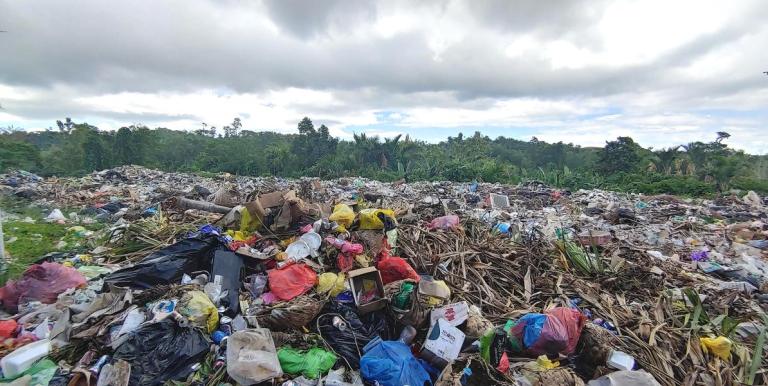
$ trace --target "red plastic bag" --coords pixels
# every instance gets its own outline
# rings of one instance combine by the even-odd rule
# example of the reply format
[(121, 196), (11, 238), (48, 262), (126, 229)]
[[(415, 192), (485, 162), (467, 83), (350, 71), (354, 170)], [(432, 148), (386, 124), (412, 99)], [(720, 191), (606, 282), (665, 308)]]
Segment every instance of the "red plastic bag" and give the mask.
[(42, 264), (29, 266), (18, 281), (9, 281), (4, 287), (0, 288), (0, 299), (4, 308), (12, 312), (18, 312), (18, 304), (33, 301), (39, 301), (45, 304), (54, 303), (57, 299), (58, 295), (68, 289), (79, 287), (85, 285), (87, 281), (85, 277), (75, 269), (56, 263), (43, 262)]
[(382, 278), (383, 284), (405, 279), (411, 279), (417, 282), (420, 280), (420, 276), (416, 272), (405, 260), (399, 257), (387, 257), (386, 259), (380, 260), (377, 267), (380, 272)]
[(18, 324), (13, 318), (8, 320), (4, 320), (0, 321), (0, 338), (6, 339), (14, 337), (18, 326)]
[(524, 315), (510, 331), (517, 342), (522, 343), (525, 353), (531, 356), (550, 355), (555, 356), (559, 354), (569, 355), (574, 351), (580, 337), (581, 331), (587, 319), (576, 309), (561, 307), (556, 307), (542, 314), (533, 313)]
[(293, 264), (281, 269), (275, 269), (268, 271), (268, 278), (270, 291), (278, 298), (282, 300), (287, 301), (305, 293), (314, 287), (317, 281), (317, 273), (305, 264)]
[(585, 316), (577, 310), (573, 308), (561, 307), (557, 307), (550, 310), (545, 313), (549, 318), (555, 318), (559, 320), (561, 324), (565, 329), (567, 338), (567, 344), (565, 349), (561, 353), (568, 355), (573, 353), (577, 345), (583, 328), (587, 320)]
[(426, 227), (430, 230), (440, 229), (443, 230), (449, 230), (457, 228), (459, 226), (460, 218), (456, 215), (448, 215), (446, 216), (438, 217), (432, 220)]

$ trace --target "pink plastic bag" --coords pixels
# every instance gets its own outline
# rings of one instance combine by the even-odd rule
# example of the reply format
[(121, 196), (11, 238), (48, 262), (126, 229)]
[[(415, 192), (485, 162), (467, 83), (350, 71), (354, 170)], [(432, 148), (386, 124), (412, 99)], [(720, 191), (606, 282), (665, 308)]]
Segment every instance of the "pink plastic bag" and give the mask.
[(56, 263), (43, 262), (42, 264), (29, 266), (18, 281), (9, 281), (4, 287), (0, 288), (0, 300), (4, 308), (12, 312), (18, 312), (18, 304), (34, 301), (39, 301), (45, 304), (55, 303), (58, 295), (67, 290), (85, 285), (87, 281), (82, 274), (73, 268)]
[(288, 301), (296, 297), (305, 293), (314, 287), (317, 281), (317, 273), (305, 264), (293, 264), (281, 269), (275, 269), (268, 271), (269, 289), (280, 300)]
[(449, 230), (457, 228), (459, 226), (460, 220), (457, 215), (448, 215), (446, 216), (438, 217), (432, 220), (426, 227), (430, 230), (440, 229), (443, 230)]
[(583, 328), (587, 320), (585, 316), (576, 309), (564, 307), (556, 307), (546, 312), (546, 315), (550, 318), (557, 318), (565, 329), (567, 338), (567, 344), (565, 350), (561, 352), (567, 355), (572, 353), (576, 348)]
[(340, 252), (337, 257), (337, 268), (342, 272), (347, 272), (353, 267), (354, 259), (353, 257), (363, 253), (363, 245), (328, 236), (325, 240), (330, 244), (340, 250)]
[(531, 356), (536, 357), (544, 354), (549, 355), (563, 354), (568, 355), (574, 351), (580, 337), (581, 331), (586, 321), (586, 317), (577, 310), (563, 307), (556, 307), (542, 314), (534, 313), (524, 315), (510, 331), (518, 345), (522, 344), (525, 353)]

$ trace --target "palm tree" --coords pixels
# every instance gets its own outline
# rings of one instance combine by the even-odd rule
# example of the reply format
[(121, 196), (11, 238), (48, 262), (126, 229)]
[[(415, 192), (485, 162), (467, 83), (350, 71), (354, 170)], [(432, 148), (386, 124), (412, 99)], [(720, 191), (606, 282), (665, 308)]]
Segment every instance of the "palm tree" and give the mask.
[(667, 175), (671, 174), (672, 170), (675, 160), (679, 154), (678, 149), (682, 146), (680, 145), (676, 146), (665, 149), (658, 150), (654, 152), (654, 157), (652, 161), (654, 167), (657, 172)]

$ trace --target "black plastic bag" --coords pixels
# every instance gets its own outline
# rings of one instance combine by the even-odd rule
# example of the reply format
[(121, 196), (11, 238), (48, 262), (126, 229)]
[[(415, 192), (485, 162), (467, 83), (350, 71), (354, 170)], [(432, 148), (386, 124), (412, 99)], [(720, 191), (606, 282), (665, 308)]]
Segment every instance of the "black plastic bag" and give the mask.
[(235, 316), (239, 311), (239, 295), (241, 283), (241, 271), (243, 268), (243, 261), (241, 257), (230, 251), (221, 250), (217, 250), (214, 254), (212, 273), (210, 282), (218, 275), (222, 277), (222, 291), (228, 291), (227, 296), (220, 303), (227, 308), (226, 315)]
[(128, 339), (117, 348), (113, 356), (114, 360), (123, 359), (131, 365), (129, 386), (161, 385), (170, 380), (184, 380), (193, 370), (191, 366), (203, 360), (210, 348), (210, 343), (200, 330), (190, 327), (179, 327), (175, 321), (169, 318), (160, 322), (144, 326), (132, 333)]
[(197, 271), (206, 271), (210, 272), (212, 259), (214, 252), (221, 243), (215, 236), (204, 236), (199, 238), (189, 238), (159, 250), (149, 255), (136, 265), (115, 271), (104, 279), (106, 285), (112, 285), (137, 289), (145, 289), (164, 284), (179, 283), (184, 273), (189, 273)]
[[(353, 369), (359, 368), (360, 355), (363, 351), (363, 347), (376, 337), (380, 337), (385, 340), (391, 336), (386, 318), (382, 312), (372, 312), (359, 317), (354, 308), (331, 300), (323, 309), (316, 320), (318, 331), (335, 352), (342, 356)], [(333, 324), (333, 318), (336, 314), (341, 316), (347, 324), (343, 331)]]

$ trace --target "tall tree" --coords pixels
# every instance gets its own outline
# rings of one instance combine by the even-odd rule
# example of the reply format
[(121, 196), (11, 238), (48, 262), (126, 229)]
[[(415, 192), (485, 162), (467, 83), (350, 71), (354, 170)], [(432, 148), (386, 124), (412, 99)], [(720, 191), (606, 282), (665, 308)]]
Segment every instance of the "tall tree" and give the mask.
[(598, 166), (601, 172), (605, 174), (613, 174), (619, 172), (630, 172), (636, 169), (638, 165), (639, 157), (637, 153), (639, 146), (629, 137), (618, 137), (616, 141), (612, 141), (606, 142), (606, 146), (600, 151), (599, 155)]

